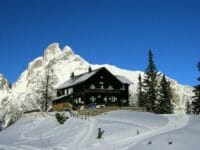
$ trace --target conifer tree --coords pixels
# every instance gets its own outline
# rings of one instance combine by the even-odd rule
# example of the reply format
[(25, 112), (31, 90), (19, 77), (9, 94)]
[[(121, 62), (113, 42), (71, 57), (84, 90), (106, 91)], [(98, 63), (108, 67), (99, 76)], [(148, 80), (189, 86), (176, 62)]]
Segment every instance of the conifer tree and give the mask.
[(139, 74), (138, 79), (138, 87), (137, 92), (138, 106), (140, 107), (144, 107), (145, 105), (144, 98), (144, 94), (142, 88), (143, 85), (142, 80), (141, 74)]
[(188, 101), (186, 104), (186, 112), (187, 114), (191, 114), (192, 110), (191, 112), (191, 105)]
[(172, 94), (170, 84), (169, 80), (168, 82), (167, 80), (165, 76), (166, 75), (163, 75), (161, 80), (160, 83), (159, 93), (158, 108), (158, 113), (163, 114), (169, 114), (173, 112), (173, 107), (171, 102), (172, 100)]
[(40, 102), (42, 111), (47, 112), (49, 105), (50, 105), (49, 102), (54, 96), (55, 98), (56, 93), (54, 87), (53, 87), (56, 83), (57, 80), (54, 74), (54, 70), (52, 69), (53, 63), (53, 61), (51, 62), (46, 66), (45, 71), (44, 77), (42, 79), (41, 85), (42, 83), (41, 92), (40, 90), (41, 94), (41, 100)]
[[(195, 94), (193, 98), (194, 98), (194, 101), (192, 103), (192, 109), (194, 114), (200, 114), (200, 84), (194, 86), (194, 91), (193, 89), (194, 94)], [(200, 61), (197, 66), (199, 71), (200, 71)], [(197, 80), (200, 81), (200, 77), (199, 76)]]
[(158, 96), (158, 78), (159, 74), (156, 66), (153, 59), (153, 54), (151, 50), (149, 50), (148, 57), (148, 65), (145, 71), (144, 83), (143, 88), (144, 86), (144, 94), (145, 102), (145, 106), (147, 110), (147, 111), (152, 112), (156, 112), (156, 108)]

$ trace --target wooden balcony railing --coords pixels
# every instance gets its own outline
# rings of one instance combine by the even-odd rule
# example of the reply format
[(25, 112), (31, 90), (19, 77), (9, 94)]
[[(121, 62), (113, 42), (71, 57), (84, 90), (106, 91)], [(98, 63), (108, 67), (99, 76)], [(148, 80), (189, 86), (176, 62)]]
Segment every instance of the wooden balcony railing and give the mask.
[(88, 93), (116, 93), (117, 94), (122, 92), (124, 90), (116, 89), (111, 90), (109, 89), (86, 89), (85, 92)]

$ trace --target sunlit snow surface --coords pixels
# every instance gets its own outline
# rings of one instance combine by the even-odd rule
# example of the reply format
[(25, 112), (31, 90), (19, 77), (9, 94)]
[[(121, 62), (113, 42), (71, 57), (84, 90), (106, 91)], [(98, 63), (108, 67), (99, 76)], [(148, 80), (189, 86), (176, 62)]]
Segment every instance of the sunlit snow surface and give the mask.
[[(71, 117), (66, 121), (64, 125), (59, 125), (52, 114), (48, 115), (40, 114), (36, 113), (27, 115), (23, 117), (14, 124), (2, 132), (0, 132), (0, 149), (10, 150), (14, 150), (18, 149), (23, 150), (39, 150), (43, 149), (52, 150), (116, 150), (134, 150), (132, 149), (141, 150), (198, 150), (200, 146), (199, 138), (200, 140), (200, 117), (176, 114), (170, 115), (158, 115), (147, 113), (124, 111), (115, 111), (107, 114), (103, 114), (99, 116), (90, 118), (86, 120)], [(98, 127), (105, 131), (102, 139), (96, 139)], [(172, 144), (168, 143), (172, 140)], [(152, 142), (151, 145), (147, 143)], [(139, 130), (139, 136), (137, 133)]]

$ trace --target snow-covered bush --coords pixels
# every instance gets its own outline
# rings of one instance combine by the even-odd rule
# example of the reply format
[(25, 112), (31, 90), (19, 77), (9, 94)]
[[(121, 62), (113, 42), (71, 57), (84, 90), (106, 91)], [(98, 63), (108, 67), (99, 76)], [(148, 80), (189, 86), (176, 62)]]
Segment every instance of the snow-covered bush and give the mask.
[(64, 124), (64, 122), (68, 119), (68, 115), (67, 117), (64, 113), (56, 113), (55, 116), (57, 120), (60, 124)]

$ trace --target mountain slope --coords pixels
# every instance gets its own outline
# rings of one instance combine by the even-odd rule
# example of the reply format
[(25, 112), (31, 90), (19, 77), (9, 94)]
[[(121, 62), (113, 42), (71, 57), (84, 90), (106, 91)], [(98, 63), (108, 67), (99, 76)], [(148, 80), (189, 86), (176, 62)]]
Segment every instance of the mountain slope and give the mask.
[[(108, 69), (114, 74), (118, 75), (122, 75), (126, 77), (134, 83), (130, 87), (131, 98), (131, 102), (136, 102), (137, 79), (140, 72), (143, 76), (145, 74), (140, 71), (131, 71), (118, 68), (118, 67), (106, 64), (104, 65), (94, 65), (90, 64), (85, 60), (78, 55), (76, 55), (70, 47), (66, 46), (61, 50), (58, 43), (53, 43), (46, 48), (42, 57), (39, 57), (30, 62), (27, 69), (23, 72), (17, 81), (12, 85), (12, 89), (8, 89), (9, 92), (5, 93), (3, 99), (1, 97), (0, 101), (3, 101), (0, 106), (0, 112), (4, 118), (5, 122), (4, 123), (5, 128), (7, 126), (17, 119), (20, 114), (26, 111), (37, 109), (43, 109), (40, 107), (43, 102), (44, 96), (44, 90), (46, 83), (46, 79), (49, 75), (50, 89), (50, 96), (51, 98), (55, 97), (55, 93), (54, 88), (68, 79), (73, 71), (76, 75), (88, 71), (88, 67), (90, 66), (94, 69), (104, 66)], [(174, 80), (170, 79), (172, 84), (175, 99), (174, 103), (176, 107), (176, 112), (184, 112), (185, 106), (186, 101), (190, 101), (192, 94), (192, 88), (187, 86), (180, 85)]]

